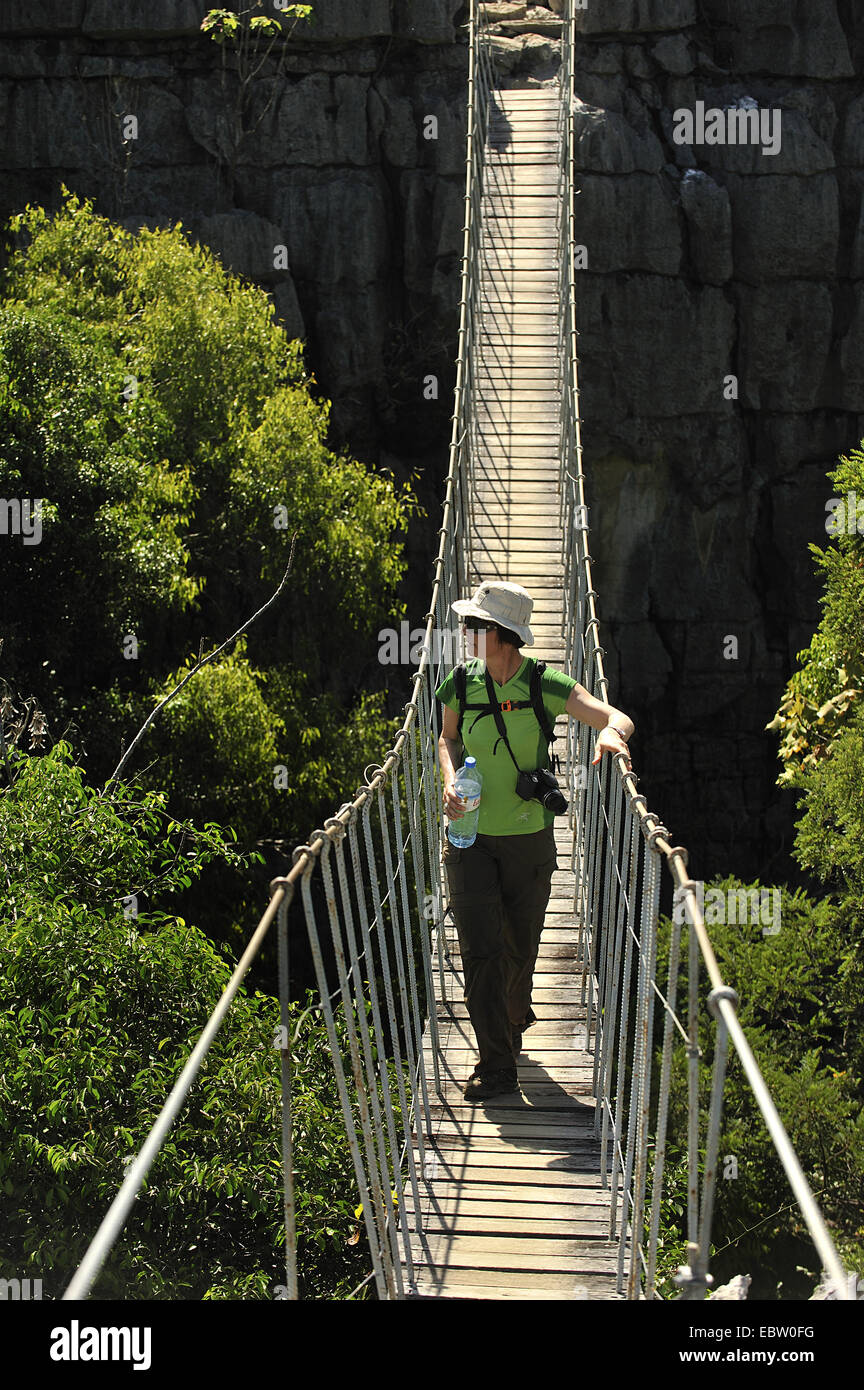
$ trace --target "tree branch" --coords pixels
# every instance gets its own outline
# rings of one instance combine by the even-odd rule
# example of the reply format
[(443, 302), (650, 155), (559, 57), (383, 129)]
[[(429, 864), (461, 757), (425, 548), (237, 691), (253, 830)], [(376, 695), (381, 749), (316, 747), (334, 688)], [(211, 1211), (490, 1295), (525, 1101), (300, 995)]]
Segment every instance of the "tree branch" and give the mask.
[(205, 657), (200, 656), (200, 652), (203, 647), (203, 637), (199, 649), (199, 657), (194, 666), (174, 688), (159, 702), (135, 736), (100, 794), (104, 795), (116, 781), (135, 748), (159, 714), (165, 707), (193, 677), (199, 671), (217, 657), (259, 618), (279, 597), (287, 581), (293, 565), (297, 535), (296, 531), (292, 537), (291, 548), (287, 566), (280, 584), (268, 601), (217, 648)]

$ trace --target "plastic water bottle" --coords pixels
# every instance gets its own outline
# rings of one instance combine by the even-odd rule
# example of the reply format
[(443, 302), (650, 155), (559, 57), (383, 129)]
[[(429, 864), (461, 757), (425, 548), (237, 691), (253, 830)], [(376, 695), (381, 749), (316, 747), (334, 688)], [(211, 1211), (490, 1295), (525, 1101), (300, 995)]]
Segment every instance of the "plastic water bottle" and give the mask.
[(447, 835), (452, 845), (458, 848), (466, 848), (473, 844), (476, 838), (482, 785), (482, 776), (473, 757), (466, 757), (464, 766), (458, 770), (454, 784), (455, 793), (466, 800), (466, 809), (462, 817), (448, 823)]

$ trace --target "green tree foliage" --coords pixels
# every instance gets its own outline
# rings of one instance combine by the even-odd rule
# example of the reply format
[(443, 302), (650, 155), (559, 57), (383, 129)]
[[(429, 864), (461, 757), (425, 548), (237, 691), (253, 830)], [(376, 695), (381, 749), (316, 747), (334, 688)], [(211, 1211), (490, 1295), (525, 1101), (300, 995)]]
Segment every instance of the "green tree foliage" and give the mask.
[[(179, 890), (214, 862), (245, 863), (213, 824), (199, 831), (169, 818), (161, 795), (119, 788), (111, 801), (89, 789), (66, 744), (41, 757), (17, 755), (15, 789), (0, 798), (6, 905), (0, 924), (0, 1185), (3, 1195), (2, 1277), (42, 1277), (46, 1296), (58, 1298), (124, 1177), (125, 1161), (137, 1152), (227, 982), (231, 968), (196, 927), (149, 904)], [(239, 992), (94, 1291), (101, 1298), (269, 1298), (284, 1281), (281, 1184), (278, 1007), (271, 998)], [(364, 1279), (370, 1262), (365, 1237), (355, 1241), (357, 1193), (321, 1015), (294, 1007), (294, 1110), (298, 1227), (304, 1298), (341, 1298)], [(139, 894), (140, 914), (124, 916), (123, 899)]]
[[(860, 1023), (864, 1007), (864, 701), (864, 537), (850, 526), (825, 550), (810, 546), (825, 577), (821, 623), (788, 684), (782, 705), (769, 728), (781, 735), (782, 784), (793, 788), (800, 804), (793, 855), (823, 892), (781, 891), (780, 932), (763, 936), (762, 925), (705, 921), (725, 980), (739, 992), (741, 1023), (847, 1267), (864, 1271), (864, 1045)], [(737, 1157), (737, 1177), (718, 1181), (714, 1237), (718, 1277), (751, 1271), (762, 1298), (782, 1293), (807, 1298), (820, 1271), (806, 1229), (738, 1058), (730, 1052), (720, 1153)], [(829, 476), (839, 497), (864, 497), (864, 451), (856, 448)], [(673, 1071), (673, 1133), (683, 1134), (686, 1121), (686, 1063), (681, 1053)], [(702, 1097), (708, 1096), (716, 1026), (703, 1007), (700, 1082)], [(667, 1242), (684, 1233), (680, 1220), (667, 1226)], [(662, 924), (661, 955), (668, 949), (669, 922)], [(718, 885), (724, 893), (743, 886), (727, 879)], [(744, 890), (758, 898), (761, 884)]]
[[(808, 648), (798, 653), (799, 668), (790, 678), (781, 705), (768, 727), (782, 735), (778, 756), (783, 764), (778, 785), (805, 785), (800, 776), (813, 770), (834, 751), (836, 740), (861, 704), (864, 691), (864, 534), (848, 525), (835, 536), (835, 544), (825, 550), (813, 544), (809, 547), (825, 577), (821, 622)], [(828, 475), (837, 495), (844, 500), (844, 520), (848, 520), (845, 500), (853, 495), (864, 502), (864, 451), (859, 448), (842, 457), (836, 469)]]
[[(782, 889), (779, 933), (763, 935), (762, 924), (712, 922), (709, 932), (724, 980), (740, 994), (739, 1019), (837, 1244), (852, 1268), (864, 1268), (864, 1119), (861, 1106), (861, 1042), (858, 1036), (863, 994), (843, 983), (849, 972), (860, 981), (855, 962), (860, 951), (835, 903)], [(713, 1237), (716, 1255), (711, 1264), (718, 1282), (736, 1273), (749, 1273), (758, 1281), (760, 1297), (776, 1297), (777, 1285), (793, 1281), (796, 1262), (818, 1277), (811, 1241), (738, 1057), (730, 1045), (720, 1144)], [(705, 1003), (704, 969), (700, 977), (700, 1093), (704, 1112), (710, 1092), (716, 1028)], [(673, 1064), (670, 1134), (686, 1134), (687, 1058), (679, 1047)], [(660, 975), (665, 978), (671, 924), (664, 918), (660, 940)], [(722, 891), (760, 888), (730, 878), (716, 884)], [(796, 1287), (796, 1297), (808, 1297), (816, 1278), (806, 1279)], [(685, 1230), (683, 1211), (671, 1226), (683, 1238)], [(678, 996), (686, 999), (686, 952)], [(724, 1177), (724, 1157), (737, 1160), (730, 1177)]]
[[(51, 727), (76, 729), (95, 776), (108, 774), (127, 738), (199, 640), (221, 640), (260, 606), (284, 571), (292, 536), (297, 535), (296, 563), (287, 594), (249, 635), (248, 670), (238, 656), (196, 679), (171, 718), (175, 733), (195, 739), (196, 759), (164, 739), (149, 774), (152, 786), (184, 791), (187, 808), (240, 824), (249, 836), (271, 830), (273, 762), (288, 766), (293, 828), (286, 823), (284, 798), (279, 804), (282, 834), (305, 835), (313, 808), (296, 794), (304, 780), (309, 739), (293, 738), (277, 747), (282, 728), (319, 729), (321, 772), (342, 771), (345, 758), (323, 753), (347, 743), (356, 780), (368, 753), (355, 737), (373, 724), (379, 742), (385, 738), (380, 702), (360, 696), (365, 684), (380, 680), (375, 632), (403, 615), (394, 595), (404, 569), (402, 539), (416, 504), (411, 490), (326, 445), (330, 403), (313, 398), (299, 342), (288, 342), (263, 291), (226, 273), (208, 250), (189, 243), (179, 227), (129, 234), (68, 193), (58, 215), (31, 207), (11, 223), (19, 244), (5, 272), (0, 309), (0, 491), (4, 497), (44, 498), (42, 542), (31, 547), (9, 537), (0, 550), (0, 585), (18, 597), (5, 629), (4, 672), (21, 693), (37, 695)], [(226, 762), (239, 756), (245, 773), (232, 776), (247, 809), (227, 802)], [(135, 636), (138, 656), (128, 660), (124, 638)], [(241, 752), (243, 727), (252, 735), (252, 748)], [(228, 699), (243, 687), (239, 710)]]

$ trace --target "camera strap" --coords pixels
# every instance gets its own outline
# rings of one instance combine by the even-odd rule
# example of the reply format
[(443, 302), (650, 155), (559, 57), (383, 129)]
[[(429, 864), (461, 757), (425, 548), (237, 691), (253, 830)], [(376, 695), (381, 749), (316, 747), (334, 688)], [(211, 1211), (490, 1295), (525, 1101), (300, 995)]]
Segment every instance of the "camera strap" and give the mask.
[(503, 741), (518, 773), (522, 771), (519, 767), (506, 734), (506, 728), (500, 703), (496, 700), (494, 687), (491, 675), (486, 667), (485, 672), (485, 680), (490, 703), (490, 708), (494, 718), (499, 737), (493, 747), (493, 756), (497, 751), (498, 743)]

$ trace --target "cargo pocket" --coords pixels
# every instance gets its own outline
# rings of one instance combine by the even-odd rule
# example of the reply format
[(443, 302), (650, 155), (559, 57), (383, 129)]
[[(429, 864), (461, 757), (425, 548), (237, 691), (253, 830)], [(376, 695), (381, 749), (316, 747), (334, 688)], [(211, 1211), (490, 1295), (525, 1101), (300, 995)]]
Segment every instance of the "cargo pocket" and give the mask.
[(442, 856), (442, 860), (445, 865), (449, 865), (454, 863), (458, 863), (463, 853), (462, 849), (453, 845), (449, 838), (445, 835)]
[(464, 886), (464, 868), (462, 861), (464, 850), (453, 845), (445, 835), (442, 859), (445, 870), (451, 902), (462, 894)]

